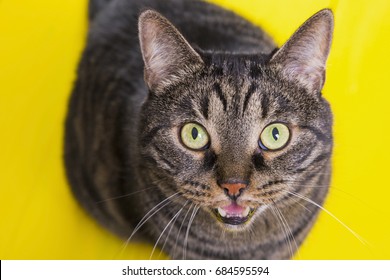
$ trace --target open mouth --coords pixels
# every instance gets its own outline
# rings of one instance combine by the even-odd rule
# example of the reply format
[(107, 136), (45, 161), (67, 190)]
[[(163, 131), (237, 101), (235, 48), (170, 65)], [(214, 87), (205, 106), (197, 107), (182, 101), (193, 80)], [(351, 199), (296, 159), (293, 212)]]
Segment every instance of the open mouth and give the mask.
[(240, 225), (245, 223), (249, 221), (256, 209), (251, 208), (247, 206), (248, 207), (243, 207), (239, 205), (234, 202), (233, 202), (229, 205), (224, 207), (220, 207), (213, 209), (213, 212), (216, 216), (218, 220), (226, 224), (233, 225)]

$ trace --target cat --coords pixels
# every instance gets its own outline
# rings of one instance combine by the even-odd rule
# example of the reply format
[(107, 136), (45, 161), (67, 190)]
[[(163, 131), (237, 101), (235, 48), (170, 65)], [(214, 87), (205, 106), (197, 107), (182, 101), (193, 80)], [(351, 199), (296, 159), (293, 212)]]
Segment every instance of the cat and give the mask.
[(103, 1), (91, 0), (89, 13), (90, 25), (86, 47), (82, 55), (66, 118), (64, 159), (68, 181), (77, 200), (101, 225), (128, 241), (143, 237), (174, 259), (287, 259), (292, 258), (312, 227), (328, 192), (331, 173), (332, 137), (332, 115), (330, 105), (321, 95), (325, 79), (325, 67), (331, 44), (334, 19), (330, 9), (321, 10), (306, 21), (281, 48), (277, 48), (270, 36), (262, 30), (234, 13), (206, 2), (177, 0), (109, 0)]

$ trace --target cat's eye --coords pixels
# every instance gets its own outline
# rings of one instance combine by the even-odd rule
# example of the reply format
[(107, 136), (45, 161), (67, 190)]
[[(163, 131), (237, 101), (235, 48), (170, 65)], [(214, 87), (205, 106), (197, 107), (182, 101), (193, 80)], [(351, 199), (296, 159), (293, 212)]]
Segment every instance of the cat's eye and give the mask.
[(262, 149), (267, 150), (277, 150), (283, 148), (288, 142), (290, 137), (290, 133), (289, 129), (285, 124), (279, 123), (273, 123), (265, 127), (260, 136), (260, 139), (259, 144)]
[(205, 128), (199, 124), (195, 123), (186, 123), (181, 129), (180, 135), (182, 143), (187, 147), (194, 150), (201, 150), (207, 148), (207, 147), (209, 143), (209, 136)]

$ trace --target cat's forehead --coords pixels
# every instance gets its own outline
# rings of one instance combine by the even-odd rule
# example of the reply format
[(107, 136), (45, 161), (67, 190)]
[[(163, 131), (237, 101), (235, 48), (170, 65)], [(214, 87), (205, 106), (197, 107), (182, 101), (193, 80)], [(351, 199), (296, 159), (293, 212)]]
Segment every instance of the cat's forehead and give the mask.
[(260, 113), (261, 118), (265, 118), (271, 114), (282, 114), (294, 109), (297, 106), (302, 107), (302, 103), (306, 104), (308, 101), (305, 94), (299, 88), (295, 87), (279, 77), (268, 67), (269, 56), (260, 54), (250, 55), (214, 54), (206, 59), (206, 72), (199, 86), (206, 87), (203, 91), (207, 97), (203, 96), (202, 98), (208, 98), (213, 104), (214, 110), (217, 114), (230, 115), (235, 119), (244, 117), (249, 115), (258, 118)]
[(206, 66), (208, 74), (213, 76), (216, 78), (240, 79), (245, 78), (257, 78), (262, 75), (270, 59), (270, 55), (262, 54), (247, 54), (213, 53), (204, 53), (202, 56)]
[(284, 99), (289, 97), (283, 93), (296, 91), (296, 89), (289, 87), (284, 80), (277, 76), (268, 65), (270, 59), (270, 55), (260, 54), (249, 54), (245, 55), (239, 54), (229, 54), (217, 53), (205, 58), (205, 69), (203, 85), (209, 87), (209, 91), (216, 91), (220, 97), (223, 92), (223, 96), (228, 99), (244, 99), (245, 105), (252, 99), (260, 98), (261, 95), (267, 95), (268, 99)]

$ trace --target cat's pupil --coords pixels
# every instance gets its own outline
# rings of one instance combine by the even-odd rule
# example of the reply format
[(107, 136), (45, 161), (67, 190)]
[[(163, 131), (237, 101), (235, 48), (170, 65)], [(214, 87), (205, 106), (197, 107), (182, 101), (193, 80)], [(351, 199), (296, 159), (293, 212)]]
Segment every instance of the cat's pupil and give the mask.
[(191, 133), (192, 136), (194, 140), (196, 139), (198, 135), (198, 131), (197, 128), (193, 127)]
[(275, 141), (279, 139), (279, 132), (277, 128), (276, 127), (272, 129), (272, 135)]

